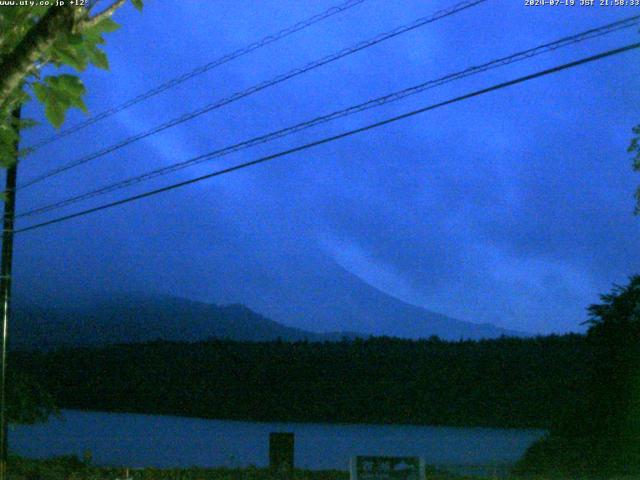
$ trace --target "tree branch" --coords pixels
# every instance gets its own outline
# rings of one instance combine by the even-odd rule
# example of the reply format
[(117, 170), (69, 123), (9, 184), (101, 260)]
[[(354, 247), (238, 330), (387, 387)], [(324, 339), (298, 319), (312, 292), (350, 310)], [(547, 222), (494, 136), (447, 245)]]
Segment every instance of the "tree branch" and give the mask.
[(79, 27), (80, 29), (89, 28), (95, 25), (106, 18), (110, 18), (115, 12), (118, 9), (125, 3), (125, 0), (118, 0), (115, 2), (106, 9), (92, 17), (85, 20), (81, 23)]
[(70, 33), (73, 29), (76, 12), (76, 8), (66, 7), (50, 7), (43, 17), (26, 34), (17, 46), (10, 52), (0, 59), (0, 108), (4, 107), (11, 96), (30, 72), (33, 65), (42, 58), (45, 53), (51, 46), (59, 35), (63, 33)]

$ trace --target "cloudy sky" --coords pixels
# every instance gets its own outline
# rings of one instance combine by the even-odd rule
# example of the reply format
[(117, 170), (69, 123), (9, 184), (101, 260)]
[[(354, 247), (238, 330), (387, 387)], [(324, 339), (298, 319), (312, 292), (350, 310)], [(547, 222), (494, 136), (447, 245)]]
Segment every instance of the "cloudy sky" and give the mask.
[[(334, 267), (350, 271), (367, 283), (406, 302), (464, 320), (541, 333), (579, 330), (588, 304), (639, 269), (640, 217), (633, 217), (633, 192), (640, 178), (633, 174), (627, 148), (633, 125), (640, 122), (639, 51), (633, 51), (439, 109), (374, 130), (150, 198), (18, 235), (15, 248), (15, 292), (52, 303), (114, 291), (165, 293), (214, 302), (242, 302), (268, 315), (295, 308), (295, 300), (330, 282)], [(17, 207), (21, 212), (386, 94), (625, 17), (640, 14), (640, 7), (525, 7), (524, 1), (490, 0), (485, 3), (381, 43), (135, 143), (20, 192)], [(148, 0), (142, 15), (128, 5), (114, 16), (123, 28), (107, 37), (110, 72), (91, 68), (81, 75), (88, 89), (87, 105), (96, 114), (161, 83), (336, 5), (340, 0), (220, 0), (213, 2)], [(39, 150), (20, 165), (19, 180), (25, 181), (58, 166), (293, 69), (455, 4), (454, 0), (366, 0), (355, 7), (197, 77), (177, 87)], [(19, 223), (24, 226), (260, 157), (588, 55), (638, 41), (638, 26), (439, 87), (403, 100), (342, 119)], [(24, 146), (50, 135), (54, 131), (44, 125), (27, 133)], [(295, 326), (319, 331), (336, 326), (311, 324), (301, 316)], [(66, 125), (83, 121), (83, 113), (73, 111)], [(32, 117), (43, 118), (38, 105), (26, 109)]]

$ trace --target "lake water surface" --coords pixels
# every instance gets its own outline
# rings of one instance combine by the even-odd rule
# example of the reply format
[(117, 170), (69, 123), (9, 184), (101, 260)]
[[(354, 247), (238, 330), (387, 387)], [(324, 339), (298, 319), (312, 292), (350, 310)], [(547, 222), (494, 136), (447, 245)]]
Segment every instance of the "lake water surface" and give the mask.
[(413, 455), (423, 457), (428, 464), (450, 467), (454, 470), (484, 473), (499, 470), (516, 461), (531, 443), (545, 434), (543, 430), (434, 427), (422, 426), (291, 423), (269, 423), (200, 419), (168, 416), (90, 412), (63, 410), (61, 419), (53, 419), (46, 424), (11, 427), (9, 434), (10, 449), (15, 453), (34, 458), (73, 454), (82, 457), (84, 451), (91, 450), (96, 465), (143, 467), (147, 466), (164, 467), (214, 466), (243, 467), (253, 465), (260, 467), (268, 465), (268, 440), (270, 432), (286, 431), (295, 433), (295, 467), (310, 469), (332, 469), (347, 470), (349, 456), (358, 455)]

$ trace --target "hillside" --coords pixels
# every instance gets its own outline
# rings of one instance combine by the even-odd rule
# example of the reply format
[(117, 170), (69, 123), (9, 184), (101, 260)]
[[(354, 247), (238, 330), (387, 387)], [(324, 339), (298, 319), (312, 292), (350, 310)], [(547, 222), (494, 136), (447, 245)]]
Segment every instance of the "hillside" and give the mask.
[(154, 340), (197, 341), (213, 338), (253, 341), (267, 341), (279, 339), (287, 341), (307, 340), (312, 341), (330, 341), (339, 340), (344, 336), (355, 337), (356, 333), (342, 332), (320, 334), (286, 326), (266, 318), (242, 305), (237, 304), (221, 306), (166, 296), (126, 296), (122, 295), (106, 300), (47, 308), (19, 303), (14, 308), (11, 340), (13, 349), (49, 349), (61, 346), (100, 346), (117, 343), (145, 342)]
[[(22, 299), (16, 300), (11, 328), (11, 346), (18, 349), (49, 349), (61, 346), (102, 346), (117, 343), (128, 343), (161, 340), (194, 342), (213, 338), (243, 341), (268, 341), (280, 339), (287, 341), (337, 341), (343, 338), (366, 338), (372, 335), (383, 335), (404, 338), (427, 338), (434, 335), (446, 340), (493, 338), (503, 335), (522, 336), (520, 332), (508, 331), (489, 324), (476, 324), (447, 317), (404, 303), (365, 284), (349, 278), (351, 290), (341, 288), (337, 298), (334, 292), (332, 304), (325, 304), (326, 313), (350, 328), (344, 331), (313, 332), (290, 326), (296, 323), (295, 318), (288, 318), (287, 325), (264, 316), (241, 304), (217, 305), (168, 296), (132, 295), (115, 295), (105, 299), (77, 301), (73, 303), (46, 307), (32, 304)], [(300, 315), (315, 315), (312, 311), (300, 308)], [(320, 330), (324, 322), (321, 316), (315, 323)], [(318, 311), (317, 298), (313, 308)]]
[[(425, 338), (435, 335), (447, 340), (496, 338), (502, 335), (513, 336), (531, 336), (526, 333), (505, 329), (489, 323), (474, 323), (472, 317), (465, 321), (435, 312), (425, 308), (407, 303), (376, 288), (330, 259), (324, 259), (313, 272), (304, 266), (279, 277), (277, 288), (268, 288), (252, 282), (249, 289), (241, 295), (227, 295), (216, 299), (217, 303), (236, 302), (240, 301), (269, 318), (286, 325), (303, 325), (309, 330), (330, 331), (348, 330), (378, 336), (391, 336), (414, 339)], [(221, 292), (225, 289), (221, 285), (216, 290)]]

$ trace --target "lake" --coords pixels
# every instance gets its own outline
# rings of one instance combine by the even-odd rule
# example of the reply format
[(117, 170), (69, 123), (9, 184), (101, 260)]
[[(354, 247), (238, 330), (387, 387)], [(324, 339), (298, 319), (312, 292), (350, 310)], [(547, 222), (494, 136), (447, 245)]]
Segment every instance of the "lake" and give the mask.
[(81, 459), (84, 451), (91, 450), (96, 465), (143, 467), (147, 466), (164, 467), (214, 466), (243, 467), (254, 465), (260, 467), (268, 465), (268, 438), (270, 432), (286, 431), (295, 433), (295, 467), (310, 469), (333, 469), (346, 470), (349, 457), (355, 455), (413, 455), (423, 457), (427, 463), (459, 472), (484, 474), (503, 471), (520, 457), (529, 445), (545, 434), (542, 430), (437, 427), (425, 426), (289, 423), (272, 423), (214, 420), (168, 416), (75, 411), (63, 409), (61, 418), (52, 420), (45, 424), (29, 426), (12, 426), (9, 433), (9, 444), (12, 452), (34, 458), (44, 458), (60, 455), (77, 454)]

